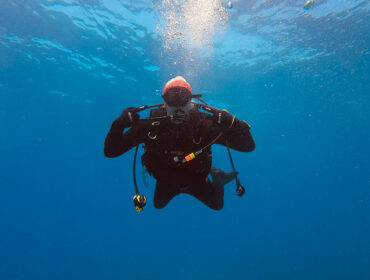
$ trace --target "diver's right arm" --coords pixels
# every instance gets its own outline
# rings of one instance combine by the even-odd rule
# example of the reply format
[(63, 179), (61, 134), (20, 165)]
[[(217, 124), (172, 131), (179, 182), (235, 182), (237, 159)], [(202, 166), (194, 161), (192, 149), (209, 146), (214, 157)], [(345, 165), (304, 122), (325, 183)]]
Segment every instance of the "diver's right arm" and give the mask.
[(131, 126), (133, 122), (139, 118), (139, 115), (135, 112), (131, 110), (135, 108), (130, 107), (123, 111), (120, 117), (115, 120), (112, 124), (110, 130), (107, 135), (105, 139), (104, 146), (104, 152), (105, 156), (110, 158), (115, 157), (121, 155), (135, 146), (141, 143), (140, 131), (140, 127), (136, 126), (132, 127), (124, 133), (123, 133), (125, 129)]

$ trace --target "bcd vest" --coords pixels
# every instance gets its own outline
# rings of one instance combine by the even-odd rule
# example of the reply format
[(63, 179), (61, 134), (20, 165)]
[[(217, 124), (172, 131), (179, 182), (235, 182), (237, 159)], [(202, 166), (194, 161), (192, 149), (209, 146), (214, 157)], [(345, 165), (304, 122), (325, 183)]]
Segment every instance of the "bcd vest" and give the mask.
[[(212, 158), (211, 149), (206, 150), (196, 158), (189, 162), (181, 163), (182, 159), (187, 155), (198, 150), (207, 145), (205, 141), (206, 132), (202, 126), (202, 120), (199, 112), (193, 112), (187, 121), (182, 124), (174, 124), (168, 119), (153, 121), (147, 128), (147, 139), (144, 146), (145, 152), (142, 157), (142, 163), (145, 167), (150, 175), (157, 179), (174, 176), (179, 177), (185, 176), (188, 178), (194, 176), (207, 176), (211, 168)], [(166, 116), (166, 110), (163, 106), (156, 109), (152, 109), (150, 113), (151, 118)]]

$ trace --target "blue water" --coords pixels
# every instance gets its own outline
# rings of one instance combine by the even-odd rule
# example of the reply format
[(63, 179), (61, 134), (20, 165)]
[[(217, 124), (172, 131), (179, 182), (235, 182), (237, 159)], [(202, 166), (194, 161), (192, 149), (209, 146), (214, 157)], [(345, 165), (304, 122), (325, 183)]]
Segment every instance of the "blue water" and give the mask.
[[(0, 280), (151, 279), (370, 279), (370, 105), (370, 31), (370, 3), (365, 0), (317, 0), (312, 9), (303, 10), (304, 1), (234, 1), (227, 27), (212, 37), (213, 45), (193, 55), (194, 62), (176, 58), (176, 51), (166, 49), (156, 26), (162, 24), (154, 5), (160, 1), (91, 0), (0, 0), (0, 192)], [(257, 148), (251, 153), (232, 152), (247, 194), (241, 198), (236, 196), (234, 182), (226, 186), (224, 210), (215, 212), (188, 195), (177, 196), (163, 211), (152, 207), (154, 180), (150, 178), (148, 188), (143, 184), (141, 165), (137, 171), (140, 190), (149, 200), (144, 212), (138, 213), (133, 208), (132, 151), (113, 160), (103, 156), (104, 139), (112, 121), (127, 107), (161, 103), (160, 93), (166, 81), (176, 75), (183, 75), (192, 85), (194, 92), (201, 92), (210, 104), (224, 108), (250, 124)], [(214, 166), (231, 170), (225, 147), (214, 146)]]

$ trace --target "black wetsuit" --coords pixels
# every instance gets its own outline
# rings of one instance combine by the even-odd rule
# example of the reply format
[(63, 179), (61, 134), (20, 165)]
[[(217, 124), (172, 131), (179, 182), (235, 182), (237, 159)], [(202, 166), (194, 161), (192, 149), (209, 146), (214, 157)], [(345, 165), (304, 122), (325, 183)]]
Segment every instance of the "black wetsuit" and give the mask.
[(180, 162), (187, 155), (203, 148), (213, 141), (221, 131), (223, 135), (217, 140), (216, 144), (226, 145), (226, 141), (229, 147), (236, 150), (246, 152), (252, 151), (255, 146), (250, 130), (250, 126), (244, 121), (236, 120), (232, 128), (224, 129), (215, 126), (207, 113), (193, 111), (188, 120), (181, 124), (174, 124), (168, 118), (159, 122), (147, 122), (143, 124), (133, 126), (125, 132), (118, 118), (113, 122), (105, 140), (104, 152), (107, 157), (116, 157), (126, 152), (140, 143), (145, 143), (145, 151), (141, 161), (148, 171), (157, 181), (154, 197), (154, 207), (163, 208), (176, 194), (187, 193), (192, 195), (213, 209), (223, 209), (223, 184), (219, 182), (211, 183), (208, 177), (211, 169), (212, 161), (211, 148), (206, 149), (191, 161), (183, 163)]

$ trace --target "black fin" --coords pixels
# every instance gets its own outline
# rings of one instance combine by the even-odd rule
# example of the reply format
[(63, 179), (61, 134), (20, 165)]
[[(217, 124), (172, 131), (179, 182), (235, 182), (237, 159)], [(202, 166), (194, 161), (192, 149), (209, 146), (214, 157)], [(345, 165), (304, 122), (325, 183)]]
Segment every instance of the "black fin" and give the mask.
[(237, 176), (238, 172), (233, 172), (235, 171), (230, 172), (226, 172), (220, 169), (212, 168), (211, 170), (211, 174), (213, 182), (220, 182), (224, 185), (225, 185), (232, 181)]

